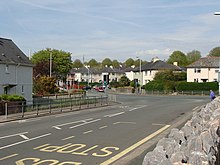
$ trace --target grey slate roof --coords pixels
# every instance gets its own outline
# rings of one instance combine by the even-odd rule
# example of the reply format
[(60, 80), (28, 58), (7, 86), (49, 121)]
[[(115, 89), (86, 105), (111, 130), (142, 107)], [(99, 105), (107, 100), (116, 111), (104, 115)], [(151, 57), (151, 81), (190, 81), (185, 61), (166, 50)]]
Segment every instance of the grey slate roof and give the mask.
[(21, 51), (11, 39), (1, 38), (0, 39), (0, 63), (16, 64), (27, 65), (33, 66), (31, 62), (27, 56)]
[[(183, 70), (179, 67), (171, 64), (169, 64), (163, 61), (160, 60), (153, 62), (154, 61), (147, 63), (141, 67), (141, 71), (152, 70)], [(139, 71), (139, 66), (138, 68), (137, 67), (135, 71)]]
[(219, 67), (219, 63), (220, 57), (213, 57), (207, 56), (209, 57), (205, 57), (201, 58), (198, 60), (187, 66), (187, 68), (217, 68)]

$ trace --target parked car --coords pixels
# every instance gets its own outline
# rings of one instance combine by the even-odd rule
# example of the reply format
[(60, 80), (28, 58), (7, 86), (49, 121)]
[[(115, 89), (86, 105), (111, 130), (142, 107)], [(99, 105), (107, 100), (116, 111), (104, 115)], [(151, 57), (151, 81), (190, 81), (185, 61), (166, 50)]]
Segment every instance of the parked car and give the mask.
[(83, 86), (83, 88), (81, 89), (86, 90), (91, 90), (91, 86)]
[(99, 92), (104, 92), (104, 88), (102, 86), (98, 86), (94, 89)]

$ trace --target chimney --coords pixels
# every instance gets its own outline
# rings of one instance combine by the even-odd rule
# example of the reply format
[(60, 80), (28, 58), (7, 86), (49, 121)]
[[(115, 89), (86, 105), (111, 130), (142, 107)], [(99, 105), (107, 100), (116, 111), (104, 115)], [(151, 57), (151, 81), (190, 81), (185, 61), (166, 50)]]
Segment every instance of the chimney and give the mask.
[(178, 62), (173, 62), (173, 65), (178, 66)]

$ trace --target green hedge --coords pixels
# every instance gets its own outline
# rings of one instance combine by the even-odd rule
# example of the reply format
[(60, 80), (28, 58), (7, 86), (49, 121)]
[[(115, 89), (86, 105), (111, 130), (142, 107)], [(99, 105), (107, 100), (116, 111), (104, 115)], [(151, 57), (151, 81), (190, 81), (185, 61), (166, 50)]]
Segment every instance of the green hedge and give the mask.
[(206, 82), (202, 83), (190, 82), (178, 82), (176, 87), (177, 91), (208, 91), (212, 89), (214, 91), (218, 90), (218, 82)]
[(23, 96), (15, 95), (16, 94), (12, 95), (2, 94), (4, 95), (0, 95), (0, 100), (14, 101), (25, 101), (24, 97)]
[(218, 82), (207, 82), (203, 83), (191, 82), (181, 82), (167, 81), (163, 82), (159, 81), (151, 81), (144, 86), (145, 90), (150, 91), (154, 90), (161, 91), (169, 90), (170, 91), (208, 91), (212, 89), (213, 91), (217, 91), (218, 89)]

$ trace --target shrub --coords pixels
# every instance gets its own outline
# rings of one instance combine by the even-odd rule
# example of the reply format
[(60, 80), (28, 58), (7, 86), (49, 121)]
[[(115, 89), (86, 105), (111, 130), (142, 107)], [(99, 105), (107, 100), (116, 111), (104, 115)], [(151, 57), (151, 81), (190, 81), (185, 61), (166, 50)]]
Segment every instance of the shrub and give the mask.
[(15, 95), (16, 94), (12, 95), (2, 94), (4, 95), (0, 95), (0, 99), (2, 100), (13, 101), (25, 101), (24, 97), (23, 96)]

